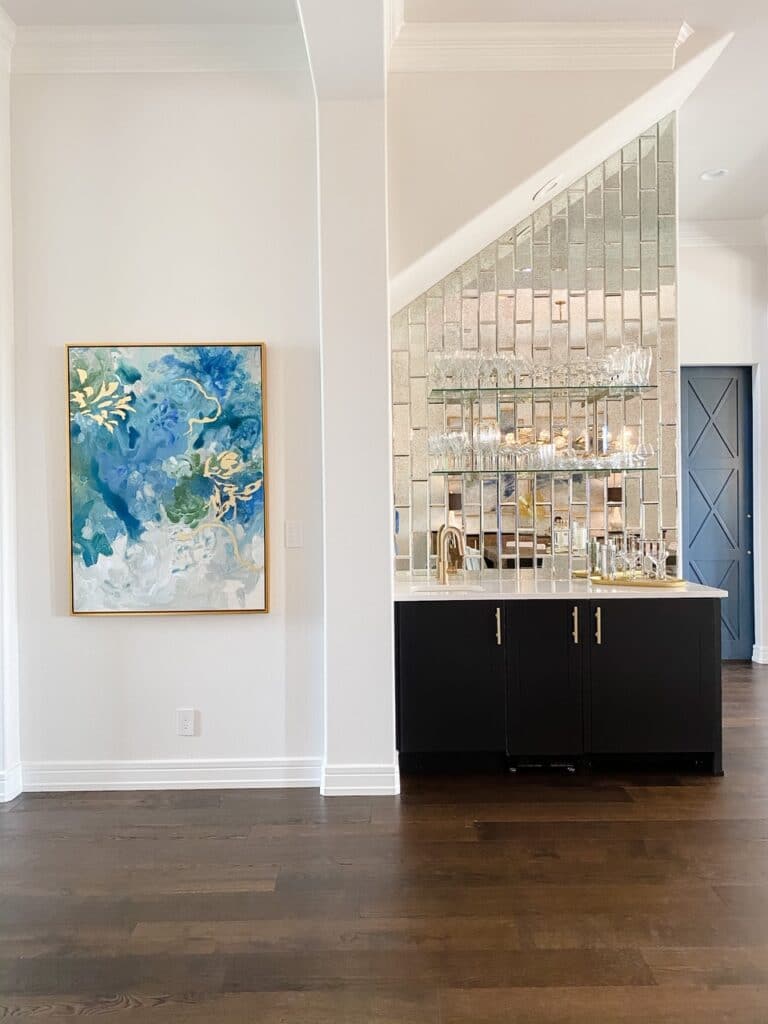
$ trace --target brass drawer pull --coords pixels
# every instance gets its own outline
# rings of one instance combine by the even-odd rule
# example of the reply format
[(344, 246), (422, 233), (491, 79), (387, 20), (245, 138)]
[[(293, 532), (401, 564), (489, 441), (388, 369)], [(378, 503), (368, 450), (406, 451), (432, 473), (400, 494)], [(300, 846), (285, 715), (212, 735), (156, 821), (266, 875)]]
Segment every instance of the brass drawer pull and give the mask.
[(501, 608), (497, 606), (495, 615), (496, 619), (496, 638), (497, 646), (501, 646), (502, 644), (501, 610)]
[(579, 645), (579, 625), (578, 606), (574, 605), (572, 612), (573, 627), (572, 630), (572, 638), (575, 645)]
[(595, 637), (597, 645), (602, 645), (602, 609), (598, 606), (595, 613), (596, 628)]

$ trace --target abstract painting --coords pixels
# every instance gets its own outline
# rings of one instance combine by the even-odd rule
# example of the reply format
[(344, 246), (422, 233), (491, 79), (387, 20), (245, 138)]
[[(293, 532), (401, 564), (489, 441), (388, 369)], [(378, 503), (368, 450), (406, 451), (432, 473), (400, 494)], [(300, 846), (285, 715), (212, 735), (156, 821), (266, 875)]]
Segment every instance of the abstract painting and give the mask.
[(69, 448), (72, 610), (75, 614), (230, 612), (265, 612), (267, 608), (264, 346), (260, 343), (214, 345), (73, 345), (68, 347)]

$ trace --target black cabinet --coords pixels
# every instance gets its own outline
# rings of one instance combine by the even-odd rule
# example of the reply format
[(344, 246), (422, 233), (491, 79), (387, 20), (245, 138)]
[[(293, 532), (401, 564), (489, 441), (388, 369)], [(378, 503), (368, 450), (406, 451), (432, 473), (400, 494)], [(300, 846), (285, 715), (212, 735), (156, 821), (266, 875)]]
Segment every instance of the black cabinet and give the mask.
[(402, 603), (396, 605), (398, 706), (397, 710), (398, 748), (402, 754), (433, 753), (504, 752), (506, 740), (505, 725), (505, 664), (502, 607), (493, 602), (440, 600)]
[(507, 731), (509, 754), (516, 757), (529, 755), (576, 756), (584, 752), (583, 717), (583, 678), (585, 622), (588, 610), (588, 603), (545, 599), (506, 602), (508, 678)]
[(695, 599), (613, 599), (591, 602), (589, 631), (590, 749), (594, 754), (666, 754), (696, 752), (713, 752), (720, 749), (720, 689), (719, 600), (699, 598)]
[(704, 598), (596, 598), (586, 601), (533, 598), (496, 603), (483, 600), (406, 602), (396, 604), (397, 670), (397, 738), (400, 755), (495, 755), (525, 762), (693, 754), (716, 772), (721, 770), (721, 714), (719, 600)]

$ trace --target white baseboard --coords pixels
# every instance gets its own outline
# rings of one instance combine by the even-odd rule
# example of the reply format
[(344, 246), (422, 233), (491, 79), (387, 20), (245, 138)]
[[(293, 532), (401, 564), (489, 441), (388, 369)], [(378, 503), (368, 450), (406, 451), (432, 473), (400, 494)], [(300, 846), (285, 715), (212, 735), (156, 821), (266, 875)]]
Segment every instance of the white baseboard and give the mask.
[(16, 765), (4, 771), (0, 771), (0, 803), (8, 802), (14, 799), (22, 793), (22, 767), (21, 763), (17, 763)]
[(752, 661), (761, 664), (768, 664), (768, 646), (763, 646), (753, 645)]
[(25, 762), (23, 766), (23, 787), (25, 791), (125, 790), (319, 787), (322, 758), (260, 758), (255, 759), (196, 759), (182, 760)]
[(398, 764), (323, 764), (321, 758), (265, 758), (261, 759), (210, 759), (127, 761), (59, 761), (27, 762), (0, 776), (0, 801), (12, 799), (23, 791), (40, 792), (187, 789), (268, 788), (319, 788), (322, 795), (397, 795), (400, 791)]
[(399, 769), (397, 764), (327, 764), (323, 764), (320, 786), (320, 793), (325, 796), (364, 795), (397, 795), (400, 791)]

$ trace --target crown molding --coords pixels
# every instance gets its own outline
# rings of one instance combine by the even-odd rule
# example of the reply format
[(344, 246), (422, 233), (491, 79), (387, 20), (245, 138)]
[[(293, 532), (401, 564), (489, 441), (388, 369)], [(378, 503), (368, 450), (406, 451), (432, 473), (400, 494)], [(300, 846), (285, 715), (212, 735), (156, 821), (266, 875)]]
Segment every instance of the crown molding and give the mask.
[(292, 69), (306, 66), (306, 58), (298, 26), (222, 25), (178, 25), (124, 26), (22, 26), (17, 29), (11, 64), (12, 74), (143, 72), (221, 72)]
[(737, 220), (716, 220), (706, 221), (680, 220), (678, 229), (679, 243), (680, 247), (765, 247), (767, 243), (765, 221), (758, 219), (739, 219)]
[(385, 26), (387, 43), (390, 49), (396, 42), (402, 30), (405, 23), (405, 0), (387, 0), (385, 7), (385, 16), (386, 22)]
[(17, 30), (15, 24), (6, 13), (2, 7), (0, 7), (0, 68), (5, 71), (10, 71), (11, 55), (17, 35)]
[(392, 39), (389, 70), (394, 73), (452, 71), (581, 70), (668, 70), (674, 68), (676, 51), (691, 36), (693, 29), (685, 22), (666, 22), (576, 23), (564, 22), (496, 23), (428, 22), (412, 23), (405, 21)]

